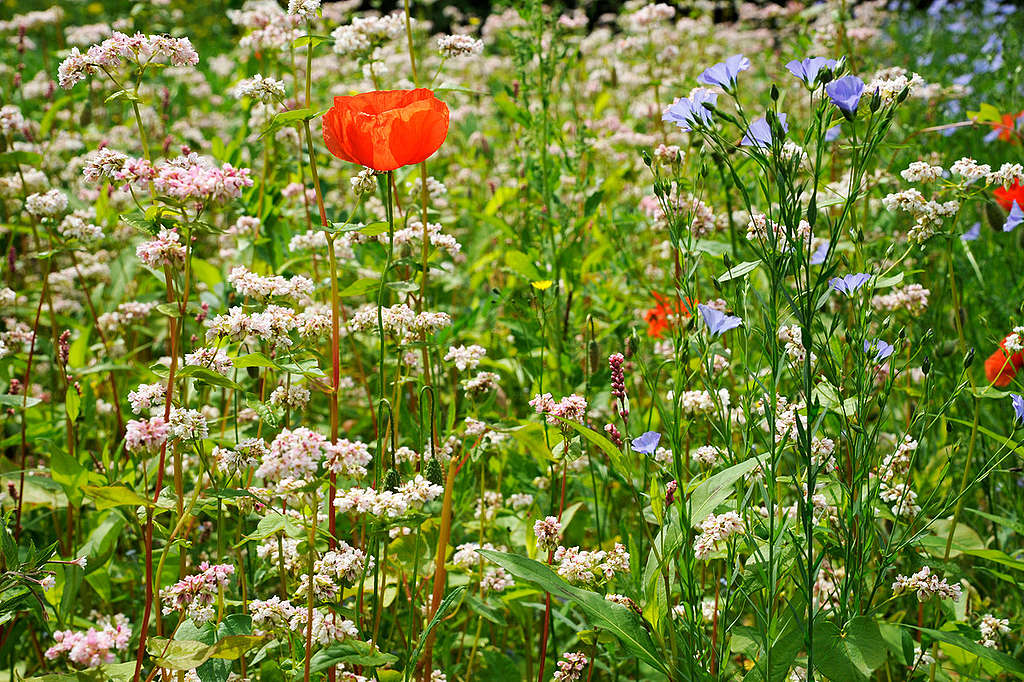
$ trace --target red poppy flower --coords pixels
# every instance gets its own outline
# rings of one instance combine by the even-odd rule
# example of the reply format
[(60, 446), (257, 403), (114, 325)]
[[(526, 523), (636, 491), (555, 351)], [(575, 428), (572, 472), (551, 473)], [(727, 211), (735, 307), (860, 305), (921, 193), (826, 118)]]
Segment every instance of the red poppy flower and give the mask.
[(1000, 343), (1000, 348), (987, 358), (985, 363), (986, 377), (989, 382), (998, 387), (1006, 386), (1011, 382), (1024, 364), (1024, 352), (1019, 351), (1008, 355), (1005, 346), (1007, 338)]
[(390, 171), (403, 166), (420, 163), (436, 152), (446, 138), (449, 125), (449, 112), (447, 106), (435, 97), (430, 89), (374, 91), (352, 96), (336, 96), (332, 107), (323, 115), (323, 137), (329, 151), (336, 157), (379, 171)]
[(994, 195), (997, 201), (1005, 210), (1009, 211), (1014, 201), (1024, 208), (1024, 185), (1021, 185), (1019, 181), (1015, 181), (1013, 185), (1008, 189), (1000, 187), (994, 191)]
[(670, 299), (655, 292), (654, 297), (658, 301), (658, 305), (646, 311), (643, 318), (648, 324), (648, 337), (661, 338), (664, 331), (674, 323), (674, 318), (677, 313), (689, 318), (696, 303), (689, 298), (677, 303), (674, 299)]
[(999, 131), (998, 136), (998, 140), (1009, 142), (1015, 142), (1014, 137), (1014, 133), (1017, 119), (1024, 115), (1024, 111), (1015, 114), (1003, 114), (1001, 117), (1001, 122), (989, 122), (990, 126)]

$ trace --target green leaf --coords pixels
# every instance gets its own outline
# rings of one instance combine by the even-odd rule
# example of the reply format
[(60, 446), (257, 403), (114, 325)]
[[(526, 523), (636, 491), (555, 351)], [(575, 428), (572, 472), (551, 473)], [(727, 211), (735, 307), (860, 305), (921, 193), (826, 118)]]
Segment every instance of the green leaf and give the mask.
[(386, 284), (387, 288), (400, 293), (407, 293), (418, 290), (419, 286), (417, 283), (409, 281), (393, 281)]
[(281, 128), (298, 124), (319, 117), (328, 110), (319, 111), (309, 108), (302, 108), (283, 112), (276, 114), (272, 120), (259, 136), (261, 138)]
[[(88, 471), (80, 464), (76, 458), (62, 449), (58, 449), (53, 452), (50, 462), (51, 475), (54, 480), (61, 484), (70, 503), (74, 506), (79, 506), (83, 498), (83, 487), (88, 479)], [(69, 394), (74, 392), (69, 390)]]
[(883, 665), (887, 656), (886, 645), (876, 622), (868, 617), (861, 616), (852, 619), (843, 632), (832, 622), (822, 620), (814, 624), (814, 665), (822, 674), (833, 680), (868, 680), (872, 672)]
[(721, 275), (715, 278), (720, 283), (743, 277), (759, 267), (761, 261), (746, 261), (733, 266), (727, 270)]
[(585, 612), (594, 627), (604, 628), (616, 636), (629, 651), (640, 659), (663, 673), (668, 674), (664, 653), (658, 650), (651, 638), (644, 621), (628, 608), (608, 601), (598, 594), (569, 585), (546, 565), (521, 556), (490, 550), (478, 550), (481, 555), (506, 569), (516, 577), (571, 603)]
[[(800, 651), (804, 646), (804, 638), (802, 634), (802, 623), (790, 618), (770, 644), (771, 656), (761, 655), (757, 660), (755, 665), (744, 678), (744, 682), (781, 682), (786, 679), (795, 660)], [(761, 638), (762, 632), (752, 632), (750, 638), (757, 641)]]
[(951, 632), (935, 630), (904, 624), (904, 627), (914, 628), (936, 640), (965, 650), (979, 657), (998, 665), (1003, 669), (1014, 673), (1019, 676), (1024, 675), (1024, 663), (997, 650), (985, 647), (972, 640)]
[(147, 649), (154, 657), (157, 665), (175, 670), (189, 670), (196, 668), (212, 658), (227, 660), (236, 660), (246, 652), (264, 641), (264, 637), (252, 635), (232, 635), (222, 639), (211, 645), (192, 640), (168, 640), (162, 637), (154, 637), (147, 640)]
[(533, 281), (543, 279), (530, 257), (526, 254), (517, 250), (509, 250), (505, 252), (505, 261), (508, 267), (528, 280)]
[(36, 166), (42, 163), (42, 158), (39, 153), (22, 150), (14, 150), (0, 153), (0, 165), (13, 167), (19, 165)]
[(82, 487), (84, 494), (88, 496), (99, 510), (122, 506), (136, 507), (141, 506), (152, 506), (152, 500), (137, 493), (126, 486), (122, 485), (102, 486), (104, 487), (86, 485)]
[(23, 405), (28, 409), (40, 403), (42, 399), (22, 395), (0, 394), (0, 406), (21, 409)]
[(690, 497), (690, 517), (693, 524), (698, 525), (719, 505), (732, 494), (734, 483), (751, 470), (756, 467), (758, 460), (754, 458), (750, 458), (732, 466), (702, 481), (694, 487)]
[(139, 212), (127, 215), (120, 215), (120, 219), (129, 226), (143, 233), (154, 237), (159, 231), (158, 227), (150, 220), (146, 219), (144, 215)]
[(65, 400), (65, 407), (68, 418), (71, 422), (75, 422), (79, 418), (81, 407), (81, 397), (77, 390), (72, 386), (66, 391)]
[(341, 663), (347, 663), (354, 666), (375, 667), (391, 664), (398, 660), (397, 656), (379, 651), (371, 643), (358, 640), (348, 640), (343, 642), (336, 643), (322, 649), (312, 656), (310, 663), (310, 672), (317, 672)]
[(404, 677), (407, 681), (414, 670), (416, 662), (418, 662), (422, 650), (430, 633), (443, 618), (447, 616), (449, 612), (454, 611), (462, 594), (468, 588), (463, 585), (455, 588), (445, 596), (431, 620), (421, 634), (415, 649), (406, 666)]
[(177, 378), (191, 378), (202, 383), (235, 390), (243, 390), (242, 386), (236, 382), (212, 370), (205, 367), (194, 365), (189, 365), (178, 370)]
[(350, 296), (364, 295), (371, 292), (378, 290), (380, 283), (380, 278), (360, 278), (343, 289), (339, 292), (339, 296), (345, 297)]
[(1024, 536), (1024, 522), (1018, 520), (992, 514), (976, 509), (967, 508), (964, 510), (991, 521), (996, 524), (1010, 529), (1019, 535)]
[(308, 45), (314, 47), (325, 42), (332, 42), (332, 38), (327, 36), (306, 35), (293, 39), (292, 46), (295, 47), (302, 47)]
[(277, 367), (275, 362), (262, 353), (258, 352), (255, 352), (236, 357), (232, 359), (233, 366), (237, 368), (260, 367)]
[(613, 469), (625, 477), (629, 476), (630, 468), (624, 454), (609, 440), (597, 432), (577, 422), (566, 420), (556, 416), (555, 419), (571, 427), (591, 443), (597, 446), (608, 455), (613, 467)]

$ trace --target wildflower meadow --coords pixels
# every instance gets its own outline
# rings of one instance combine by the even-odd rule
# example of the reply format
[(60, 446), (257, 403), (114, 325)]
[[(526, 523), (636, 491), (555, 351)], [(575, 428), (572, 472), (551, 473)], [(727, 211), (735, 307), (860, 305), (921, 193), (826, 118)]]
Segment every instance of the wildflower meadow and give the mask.
[(397, 0), (0, 0), (0, 680), (47, 682), (202, 682), (949, 681), (1024, 679), (1024, 6), (1007, 0), (701, 0), (597, 2)]

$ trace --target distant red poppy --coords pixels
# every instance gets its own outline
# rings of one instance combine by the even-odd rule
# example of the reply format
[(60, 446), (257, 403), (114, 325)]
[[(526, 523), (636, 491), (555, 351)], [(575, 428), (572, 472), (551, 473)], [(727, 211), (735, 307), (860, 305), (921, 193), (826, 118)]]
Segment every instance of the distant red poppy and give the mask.
[(1024, 187), (1018, 180), (1008, 189), (1000, 187), (994, 191), (994, 195), (997, 201), (1004, 209), (1009, 211), (1014, 201), (1024, 208)]
[(1011, 142), (1017, 142), (1014, 138), (1014, 133), (1017, 119), (1024, 115), (1024, 111), (1015, 114), (1003, 114), (1001, 117), (1001, 122), (989, 122), (988, 124), (998, 131), (998, 139), (1002, 141)]
[(669, 328), (674, 322), (671, 318), (678, 313), (685, 317), (690, 317), (696, 302), (688, 298), (677, 303), (674, 299), (668, 298), (657, 293), (653, 293), (654, 298), (658, 301), (658, 305), (646, 311), (643, 318), (648, 324), (648, 337), (661, 338), (665, 330)]
[(374, 91), (352, 96), (336, 96), (332, 107), (323, 115), (323, 137), (329, 151), (336, 157), (379, 171), (390, 171), (403, 166), (420, 163), (436, 152), (446, 138), (449, 126), (449, 109), (430, 90), (424, 88), (411, 90)]
[(985, 363), (986, 377), (989, 382), (998, 387), (1006, 386), (1011, 382), (1024, 364), (1024, 352), (1019, 351), (1008, 355), (1005, 348), (1006, 338), (1000, 344), (1000, 348), (987, 358)]

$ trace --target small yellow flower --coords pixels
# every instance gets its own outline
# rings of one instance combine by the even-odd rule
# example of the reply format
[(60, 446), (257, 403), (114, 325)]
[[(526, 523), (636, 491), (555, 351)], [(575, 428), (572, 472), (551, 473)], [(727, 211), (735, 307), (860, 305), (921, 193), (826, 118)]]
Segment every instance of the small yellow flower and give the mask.
[(541, 291), (546, 290), (552, 286), (553, 281), (549, 280), (543, 280), (531, 282), (531, 286), (535, 289)]

